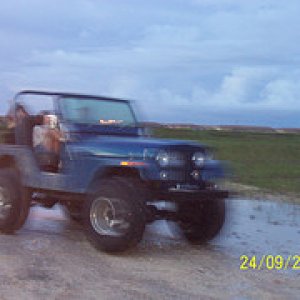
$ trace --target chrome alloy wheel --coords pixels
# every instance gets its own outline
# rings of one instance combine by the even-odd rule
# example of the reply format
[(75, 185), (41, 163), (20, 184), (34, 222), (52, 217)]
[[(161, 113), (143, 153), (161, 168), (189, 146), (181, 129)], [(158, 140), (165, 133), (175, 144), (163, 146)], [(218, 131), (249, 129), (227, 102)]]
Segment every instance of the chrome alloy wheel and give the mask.
[(124, 235), (130, 226), (129, 221), (125, 219), (127, 219), (129, 215), (129, 210), (123, 205), (119, 199), (115, 199), (104, 197), (99, 197), (94, 200), (91, 206), (90, 211), (90, 221), (95, 231), (101, 235), (114, 236), (119, 236)]
[(11, 210), (12, 206), (12, 201), (8, 191), (3, 187), (0, 186), (0, 220), (5, 220), (9, 214)]

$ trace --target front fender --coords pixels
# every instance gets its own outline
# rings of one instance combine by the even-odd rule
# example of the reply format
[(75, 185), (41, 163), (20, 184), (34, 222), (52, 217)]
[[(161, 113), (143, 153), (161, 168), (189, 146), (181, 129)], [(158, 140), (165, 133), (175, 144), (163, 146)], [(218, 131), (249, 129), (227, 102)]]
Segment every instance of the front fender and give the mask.
[[(136, 161), (126, 160), (119, 158), (98, 158), (97, 160), (93, 159), (89, 161), (82, 161), (80, 169), (80, 182), (81, 188), (84, 193), (88, 192), (94, 186), (101, 181), (101, 179), (114, 176), (133, 177), (138, 178), (142, 180), (147, 180), (147, 172), (145, 172), (146, 164), (144, 161)], [(132, 164), (125, 165), (124, 162), (134, 163), (134, 162), (138, 163), (135, 165), (130, 165)]]

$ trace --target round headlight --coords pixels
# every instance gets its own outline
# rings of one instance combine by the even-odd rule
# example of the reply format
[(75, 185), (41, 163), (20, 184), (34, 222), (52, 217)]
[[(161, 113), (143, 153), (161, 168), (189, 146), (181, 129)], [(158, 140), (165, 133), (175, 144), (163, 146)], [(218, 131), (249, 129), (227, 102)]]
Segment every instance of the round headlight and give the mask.
[(170, 158), (167, 152), (164, 151), (160, 151), (157, 156), (156, 159), (160, 166), (163, 167), (168, 166), (170, 162)]
[(198, 167), (202, 167), (204, 165), (205, 159), (205, 154), (201, 152), (197, 152), (192, 156), (192, 160), (195, 166)]

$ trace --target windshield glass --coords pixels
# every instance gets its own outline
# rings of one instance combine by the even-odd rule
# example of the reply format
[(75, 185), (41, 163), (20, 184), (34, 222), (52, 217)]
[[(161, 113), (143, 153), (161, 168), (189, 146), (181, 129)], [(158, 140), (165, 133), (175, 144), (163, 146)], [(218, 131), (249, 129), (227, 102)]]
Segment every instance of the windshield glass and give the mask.
[(136, 125), (135, 118), (129, 105), (127, 102), (108, 100), (85, 98), (62, 98), (60, 102), (60, 106), (61, 110), (64, 120), (75, 123), (101, 125), (109, 125), (132, 126)]

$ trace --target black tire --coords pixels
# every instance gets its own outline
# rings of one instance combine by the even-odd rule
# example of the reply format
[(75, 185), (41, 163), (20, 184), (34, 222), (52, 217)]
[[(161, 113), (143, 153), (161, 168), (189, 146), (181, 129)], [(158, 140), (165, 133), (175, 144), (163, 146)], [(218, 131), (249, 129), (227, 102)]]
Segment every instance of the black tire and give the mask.
[(208, 199), (192, 204), (183, 204), (179, 205), (179, 225), (185, 237), (190, 243), (195, 244), (202, 244), (207, 242), (212, 239), (219, 233), (223, 226), (225, 219), (226, 208), (224, 199)]
[(130, 182), (121, 178), (114, 177), (109, 179), (103, 179), (99, 184), (99, 188), (94, 192), (90, 196), (85, 203), (84, 208), (84, 222), (86, 234), (91, 243), (98, 249), (105, 252), (121, 252), (135, 246), (142, 238), (145, 228), (145, 211), (143, 203)]
[(18, 229), (22, 228), (26, 221), (30, 211), (31, 203), (32, 197), (31, 199), (32, 194), (30, 190), (26, 189), (23, 189), (22, 194), (20, 197), (21, 199), (21, 207), (19, 217), (17, 218), (13, 227), (13, 231), (20, 230)]
[(22, 190), (18, 178), (17, 174), (14, 170), (6, 168), (0, 170), (0, 208), (0, 231), (4, 233), (12, 233), (16, 230), (20, 229), (24, 224), (27, 218), (29, 210), (30, 204), (30, 200), (28, 196), (28, 192)]

